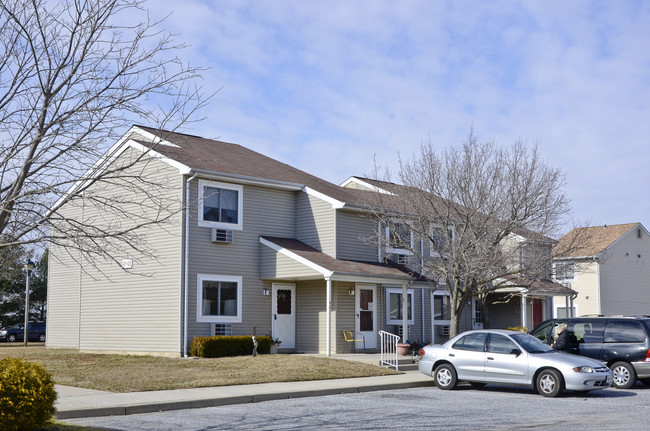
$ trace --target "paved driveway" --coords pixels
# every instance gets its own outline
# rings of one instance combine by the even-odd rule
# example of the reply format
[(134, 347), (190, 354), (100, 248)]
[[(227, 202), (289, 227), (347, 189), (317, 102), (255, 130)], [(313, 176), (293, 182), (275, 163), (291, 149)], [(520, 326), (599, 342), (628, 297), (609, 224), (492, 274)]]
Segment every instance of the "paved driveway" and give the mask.
[(70, 420), (66, 422), (123, 430), (252, 430), (354, 429), (375, 430), (410, 429), (480, 430), (518, 430), (523, 429), (546, 430), (647, 430), (650, 419), (650, 389), (640, 385), (630, 390), (609, 389), (585, 394), (567, 394), (558, 398), (544, 398), (531, 390), (523, 388), (489, 386), (482, 389), (474, 389), (465, 384), (452, 391), (443, 391), (434, 387), (272, 401), (239, 405), (126, 416)]

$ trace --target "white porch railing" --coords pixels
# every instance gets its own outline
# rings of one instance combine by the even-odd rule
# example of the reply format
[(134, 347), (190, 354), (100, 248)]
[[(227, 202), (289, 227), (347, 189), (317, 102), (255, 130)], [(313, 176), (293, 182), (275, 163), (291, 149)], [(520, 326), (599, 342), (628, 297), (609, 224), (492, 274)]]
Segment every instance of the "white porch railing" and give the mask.
[(395, 368), (395, 370), (398, 370), (398, 359), (397, 344), (401, 338), (399, 336), (382, 330), (381, 329), (378, 333), (381, 343), (381, 349), (380, 364)]

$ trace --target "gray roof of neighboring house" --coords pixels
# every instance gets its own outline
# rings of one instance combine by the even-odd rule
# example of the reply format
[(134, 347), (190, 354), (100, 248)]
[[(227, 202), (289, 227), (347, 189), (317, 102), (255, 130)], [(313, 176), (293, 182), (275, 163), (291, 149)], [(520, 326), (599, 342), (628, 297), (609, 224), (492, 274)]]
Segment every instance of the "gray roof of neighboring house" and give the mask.
[(629, 224), (608, 225), (579, 228), (574, 229), (560, 239), (554, 250), (554, 256), (558, 258), (578, 258), (595, 257), (604, 251), (629, 232), (637, 227), (643, 228), (640, 223), (627, 223)]

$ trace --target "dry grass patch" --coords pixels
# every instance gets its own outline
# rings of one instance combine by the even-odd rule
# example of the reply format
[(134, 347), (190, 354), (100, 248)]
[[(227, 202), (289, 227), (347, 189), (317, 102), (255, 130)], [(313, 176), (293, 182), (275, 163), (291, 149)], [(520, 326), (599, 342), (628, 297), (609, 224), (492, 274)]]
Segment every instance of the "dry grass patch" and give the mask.
[(28, 347), (9, 346), (0, 344), (0, 356), (22, 357), (28, 360), (41, 362), (52, 375), (57, 384), (117, 392), (130, 392), (263, 383), (363, 377), (395, 374), (396, 372), (379, 366), (350, 361), (301, 355), (269, 355), (208, 359), (167, 358), (147, 356), (106, 355), (86, 354), (71, 350), (60, 350), (46, 349), (42, 346)]

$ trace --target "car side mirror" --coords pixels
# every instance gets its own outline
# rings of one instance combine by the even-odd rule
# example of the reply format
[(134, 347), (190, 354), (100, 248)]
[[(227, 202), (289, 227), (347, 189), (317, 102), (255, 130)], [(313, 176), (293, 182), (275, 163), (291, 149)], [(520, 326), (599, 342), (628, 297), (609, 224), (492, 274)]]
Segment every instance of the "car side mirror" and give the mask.
[(509, 352), (517, 357), (522, 354), (522, 351), (520, 349), (516, 348), (513, 349)]

